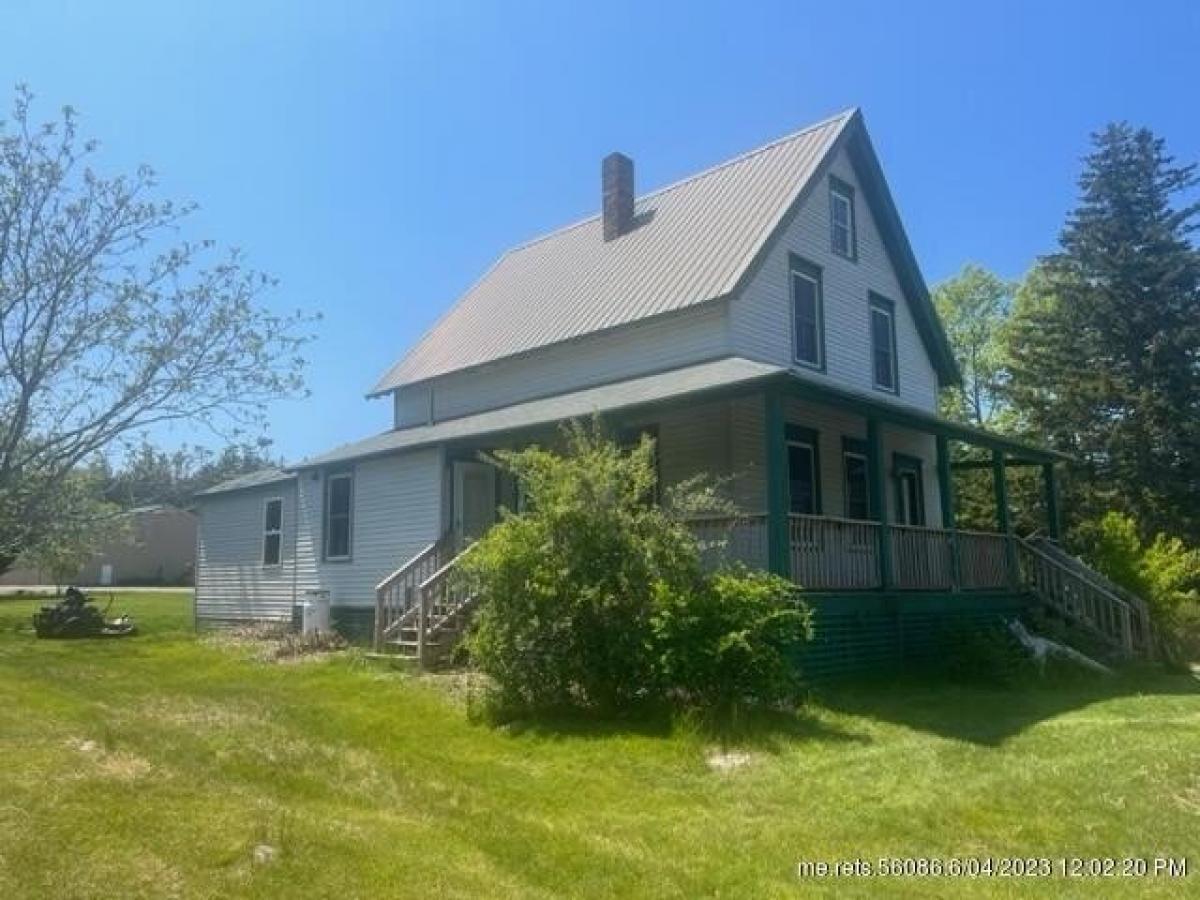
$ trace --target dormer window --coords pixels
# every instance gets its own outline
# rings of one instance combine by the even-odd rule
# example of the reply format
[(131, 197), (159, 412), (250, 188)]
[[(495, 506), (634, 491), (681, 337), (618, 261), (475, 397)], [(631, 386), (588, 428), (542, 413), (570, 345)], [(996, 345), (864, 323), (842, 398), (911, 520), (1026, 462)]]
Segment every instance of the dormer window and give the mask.
[(836, 178), (830, 177), (830, 201), (831, 247), (833, 253), (851, 260), (856, 260), (857, 255), (856, 244), (856, 229), (854, 211), (854, 188)]
[(823, 305), (821, 268), (792, 255), (790, 262), (790, 275), (792, 300), (793, 349), (795, 362), (808, 367), (822, 369), (824, 364)]

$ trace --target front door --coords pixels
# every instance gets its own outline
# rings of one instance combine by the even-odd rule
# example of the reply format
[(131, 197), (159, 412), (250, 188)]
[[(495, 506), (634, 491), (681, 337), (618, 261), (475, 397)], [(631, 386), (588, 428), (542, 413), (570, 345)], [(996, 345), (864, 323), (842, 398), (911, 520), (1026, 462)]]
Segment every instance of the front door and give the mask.
[(453, 528), (456, 546), (463, 547), (480, 537), (494, 524), (496, 517), (496, 473), (492, 466), (480, 462), (454, 461), (453, 466), (453, 505), (454, 517)]

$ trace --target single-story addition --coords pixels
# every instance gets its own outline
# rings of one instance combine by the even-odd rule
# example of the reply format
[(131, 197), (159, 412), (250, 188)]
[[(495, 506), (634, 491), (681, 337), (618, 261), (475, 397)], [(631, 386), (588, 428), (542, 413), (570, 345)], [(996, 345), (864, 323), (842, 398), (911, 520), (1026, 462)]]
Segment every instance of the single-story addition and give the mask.
[[(618, 153), (602, 160), (601, 213), (509, 250), (372, 389), (368, 396), (391, 400), (393, 428), (295, 464), (227, 482), (202, 494), (196, 610), (201, 624), (290, 617), (309, 591), (328, 591), (336, 624), (373, 635), (377, 645), (426, 658), (451, 644), (474, 598), (455, 596), (448, 586), (456, 555), (517, 501), (517, 487), (480, 458), (480, 451), (554, 440), (560, 422), (599, 413), (619, 433), (656, 435), (660, 479), (667, 485), (701, 472), (727, 477), (741, 514), (735, 522), (695, 521), (699, 533), (729, 535), (724, 553), (790, 577), (806, 590), (818, 613), (818, 637), (807, 664), (830, 671), (893, 662), (932, 650), (945, 618), (992, 616), (1035, 602), (1049, 605), (1133, 654), (1148, 645), (1145, 609), (1057, 550), (1056, 454), (937, 417), (938, 390), (960, 376), (859, 111), (850, 110), (656, 191), (635, 194), (633, 161)], [(994, 473), (997, 524), (987, 533), (956, 529), (950, 446), (957, 441), (980, 448), (973, 461)], [(1005, 473), (1013, 465), (1041, 467), (1048, 515), (1040, 541), (1012, 534)]]

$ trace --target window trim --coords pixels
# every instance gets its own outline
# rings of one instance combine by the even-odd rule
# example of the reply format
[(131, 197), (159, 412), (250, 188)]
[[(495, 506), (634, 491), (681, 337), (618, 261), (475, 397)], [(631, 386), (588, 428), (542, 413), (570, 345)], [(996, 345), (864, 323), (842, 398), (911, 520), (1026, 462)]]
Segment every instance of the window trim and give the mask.
[[(876, 521), (872, 502), (870, 458), (869, 450), (866, 440), (844, 436), (842, 443), (842, 477), (843, 499), (843, 515), (849, 520), (855, 521), (870, 522)], [(866, 479), (866, 517), (862, 519), (855, 518), (851, 513), (849, 506), (850, 496), (848, 472), (846, 468), (846, 460), (851, 457), (863, 460)]]
[[(927, 513), (925, 500), (924, 459), (900, 452), (893, 452), (893, 477), (896, 506), (894, 512), (894, 518), (898, 524), (914, 527), (927, 527)], [(901, 522), (903, 478), (907, 474), (915, 475), (918, 522), (914, 525), (907, 522)]]
[[(323, 562), (341, 563), (353, 561), (355, 474), (352, 469), (328, 472), (324, 478), (322, 520), (322, 558)], [(330, 504), (333, 482), (344, 479), (349, 481), (349, 506), (347, 516), (347, 551), (345, 555), (332, 556), (329, 552), (329, 546), (331, 534), (330, 523)]]
[[(790, 307), (792, 357), (794, 364), (823, 373), (826, 369), (825, 319), (824, 304), (823, 272), (821, 267), (794, 254), (789, 253), (788, 289), (790, 302)], [(815, 316), (816, 320), (816, 347), (817, 357), (815, 361), (800, 358), (797, 337), (797, 300), (795, 288), (796, 277), (806, 278), (816, 286)]]
[[(898, 352), (898, 343), (895, 306), (893, 301), (873, 291), (868, 291), (868, 331), (870, 350), (870, 365), (873, 389), (899, 396), (900, 391)], [(881, 384), (877, 379), (876, 362), (877, 349), (875, 339), (874, 316), (877, 311), (888, 317), (889, 325), (890, 350), (892, 385)]]
[[(264, 498), (263, 506), (262, 533), (261, 542), (260, 563), (263, 568), (279, 568), (282, 564), (283, 552), (283, 524), (284, 504), (282, 495)], [(277, 536), (279, 540), (278, 549), (278, 559), (273, 563), (267, 562), (267, 539), (272, 536)], [(273, 530), (268, 527), (268, 511), (272, 503), (279, 503), (279, 525), (278, 529)]]
[(814, 512), (810, 513), (797, 513), (793, 511), (791, 492), (790, 454), (787, 456), (789, 468), (787, 481), (788, 492), (786, 509), (789, 515), (810, 515), (819, 516), (823, 515), (823, 502), (821, 486), (820, 435), (818, 430), (803, 426), (789, 424), (785, 426), (785, 449), (794, 446), (809, 447), (811, 454), (812, 464)]
[[(834, 255), (853, 262), (858, 262), (857, 247), (857, 220), (855, 204), (855, 188), (832, 174), (829, 178), (830, 232), (830, 245), (831, 251)], [(837, 227), (834, 212), (835, 207), (834, 200), (835, 196), (846, 202), (849, 217), (848, 226), (848, 252), (844, 253), (837, 248), (834, 236)]]

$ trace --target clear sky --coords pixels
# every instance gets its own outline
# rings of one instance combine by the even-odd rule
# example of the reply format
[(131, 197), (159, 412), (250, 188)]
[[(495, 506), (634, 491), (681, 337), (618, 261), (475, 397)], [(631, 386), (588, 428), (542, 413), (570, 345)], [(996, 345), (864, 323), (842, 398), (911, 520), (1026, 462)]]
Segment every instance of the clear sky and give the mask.
[(161, 173), (164, 194), (202, 204), (193, 232), (244, 248), (251, 263), (281, 279), (271, 304), (324, 312), (308, 375), (312, 398), (278, 405), (271, 414), (276, 449), (291, 460), (387, 428), (389, 404), (362, 398), (375, 379), (507, 247), (597, 210), (600, 158), (616, 148), (635, 158), (639, 190), (665, 184), (849, 106), (861, 106), (927, 280), (933, 284), (972, 260), (1014, 277), (1052, 245), (1075, 196), (1075, 180), (1090, 132), (1116, 118), (1153, 128), (1182, 160), (1200, 160), (1197, 52), (1200, 48), (1200, 2), (753, 2), (529, 3), (177, 0), (6, 0), (0, 8), (0, 86), (28, 82), (47, 118), (64, 102), (79, 107), (85, 131), (103, 140), (103, 163), (118, 170), (146, 160)]

